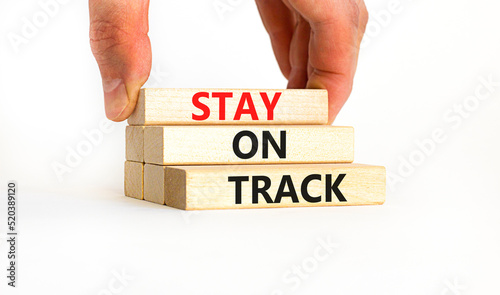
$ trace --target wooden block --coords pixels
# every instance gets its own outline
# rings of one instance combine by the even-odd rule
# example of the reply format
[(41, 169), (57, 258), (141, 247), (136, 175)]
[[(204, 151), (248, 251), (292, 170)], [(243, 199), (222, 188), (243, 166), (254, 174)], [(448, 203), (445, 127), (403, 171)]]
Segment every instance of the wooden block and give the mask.
[[(229, 165), (207, 166), (161, 166), (145, 164), (145, 199), (150, 199), (162, 204), (162, 197), (166, 205), (185, 210), (253, 208), (302, 207), (325, 206), (367, 205), (383, 204), (385, 200), (386, 171), (384, 167), (355, 164), (294, 164), (272, 165)], [(150, 169), (155, 173), (147, 173)]]
[(144, 126), (126, 126), (126, 160), (138, 162), (144, 162)]
[(125, 163), (125, 175), (124, 188), (124, 192), (126, 196), (142, 200), (144, 195), (144, 163), (127, 161)]
[(245, 124), (259, 124), (263, 125), (286, 124), (327, 124), (328, 118), (328, 95), (326, 90), (312, 89), (203, 89), (158, 89), (146, 88), (141, 90), (135, 110), (127, 121), (131, 125), (204, 125), (224, 124), (228, 125)]
[(164, 198), (164, 189), (166, 185), (164, 174), (164, 166), (160, 166), (156, 165), (146, 164), (144, 167), (144, 200), (164, 205), (165, 196)]
[(314, 126), (303, 125), (294, 126), (284, 125), (280, 126), (149, 126), (144, 129), (144, 158), (146, 163), (162, 165), (232, 164), (283, 163), (334, 163), (338, 162), (349, 163), (353, 161), (354, 155), (354, 131), (352, 127)]

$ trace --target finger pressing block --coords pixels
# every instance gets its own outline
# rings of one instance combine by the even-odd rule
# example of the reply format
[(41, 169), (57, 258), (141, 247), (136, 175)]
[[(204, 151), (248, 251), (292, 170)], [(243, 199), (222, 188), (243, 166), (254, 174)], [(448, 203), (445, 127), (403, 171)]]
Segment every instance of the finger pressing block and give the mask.
[(230, 165), (208, 166), (163, 166), (146, 164), (144, 170), (144, 196), (146, 200), (185, 210), (220, 209), (288, 207), (334, 206), (359, 205), (372, 205), (383, 204), (385, 200), (386, 171), (384, 167), (356, 164), (297, 164), (275, 165)]
[(144, 131), (144, 158), (146, 163), (162, 165), (193, 165), (216, 164), (262, 164), (285, 163), (352, 163), (354, 156), (354, 131), (352, 127), (317, 126), (300, 125), (296, 126), (281, 125), (281, 126), (163, 126), (146, 127)]
[(141, 90), (136, 108), (128, 120), (129, 125), (216, 125), (223, 124), (227, 125), (246, 124), (327, 124), (328, 118), (328, 95), (326, 90), (314, 89), (191, 89), (158, 89), (146, 88)]

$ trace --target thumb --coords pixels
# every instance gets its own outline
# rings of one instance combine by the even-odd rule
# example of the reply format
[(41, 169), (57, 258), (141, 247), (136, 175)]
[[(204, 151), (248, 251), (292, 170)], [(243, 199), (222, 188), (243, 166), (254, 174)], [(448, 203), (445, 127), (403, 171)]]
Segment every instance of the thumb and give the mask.
[(151, 47), (148, 35), (148, 14), (149, 0), (89, 0), (90, 26), (90, 43), (93, 54), (98, 64), (102, 79), (106, 116), (112, 121), (122, 121), (128, 118), (135, 108), (140, 89), (147, 80), (151, 69)]

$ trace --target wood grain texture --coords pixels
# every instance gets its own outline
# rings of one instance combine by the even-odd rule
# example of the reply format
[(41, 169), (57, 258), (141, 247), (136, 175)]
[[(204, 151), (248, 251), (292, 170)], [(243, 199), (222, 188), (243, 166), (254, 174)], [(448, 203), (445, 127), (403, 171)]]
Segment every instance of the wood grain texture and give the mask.
[[(312, 89), (164, 89), (146, 88), (141, 90), (135, 110), (127, 121), (131, 125), (206, 125), (223, 124), (227, 125), (244, 124), (262, 124), (266, 125), (279, 124), (327, 124), (328, 118), (328, 95), (326, 90)], [(200, 121), (192, 119), (193, 114), (199, 115), (204, 113), (193, 104), (193, 96), (199, 92), (208, 92), (210, 95), (215, 92), (231, 92), (233, 97), (225, 99), (225, 120), (220, 120), (219, 97), (201, 98), (200, 102), (209, 107), (211, 113), (207, 119)], [(257, 114), (258, 120), (253, 120), (250, 114), (243, 114), (239, 120), (235, 120), (235, 114), (242, 96), (243, 92), (249, 92)], [(275, 93), (282, 92), (273, 111), (273, 120), (268, 120), (268, 110), (260, 93), (265, 92), (271, 103)], [(250, 107), (246, 103), (244, 107)]]
[(126, 196), (142, 200), (144, 195), (144, 167), (144, 163), (139, 162), (125, 161), (125, 171), (124, 176), (125, 174), (124, 185), (124, 192), (125, 196)]
[(144, 162), (144, 126), (126, 126), (126, 160), (138, 162)]
[[(189, 210), (255, 208), (299, 207), (330, 206), (367, 205), (383, 204), (385, 200), (386, 186), (386, 174), (385, 167), (356, 164), (294, 164), (272, 165), (229, 165), (207, 166), (161, 166), (146, 164), (145, 172), (152, 168), (156, 172), (144, 175), (146, 185), (158, 185), (154, 189), (154, 199), (158, 200), (163, 197), (166, 205), (180, 209)], [(269, 188), (265, 190), (271, 203), (262, 193), (257, 193), (257, 203), (254, 202), (254, 195), (258, 188), (264, 188), (267, 182), (259, 178), (269, 178)], [(241, 198), (239, 205), (237, 199), (237, 188), (236, 181), (229, 181), (230, 178), (241, 177), (249, 179), (240, 182)], [(332, 184), (340, 192), (341, 196), (331, 188)], [(283, 181), (288, 175), (291, 182)], [(307, 180), (312, 175), (317, 178)], [(295, 191), (296, 201), (292, 196)], [(335, 186), (338, 179), (342, 180)], [(315, 198), (314, 203), (310, 198)]]
[(164, 189), (166, 186), (164, 174), (164, 167), (156, 165), (150, 165), (146, 164), (144, 167), (144, 200), (159, 204), (164, 204)]
[[(284, 125), (280, 126), (149, 126), (144, 129), (144, 158), (146, 163), (162, 165), (246, 164), (301, 163), (351, 163), (354, 158), (354, 131), (352, 127), (345, 127), (300, 125), (294, 126)], [(248, 159), (243, 159), (235, 154), (233, 143), (235, 136), (242, 131), (251, 131), (257, 138), (257, 150), (254, 156)], [(264, 159), (264, 132), (268, 132), (274, 139), (279, 148), (284, 148), (281, 142), (282, 131), (286, 137), (286, 153), (284, 158), (268, 143), (268, 156)], [(252, 151), (252, 143), (250, 137), (242, 137), (239, 143), (239, 151), (246, 153)]]

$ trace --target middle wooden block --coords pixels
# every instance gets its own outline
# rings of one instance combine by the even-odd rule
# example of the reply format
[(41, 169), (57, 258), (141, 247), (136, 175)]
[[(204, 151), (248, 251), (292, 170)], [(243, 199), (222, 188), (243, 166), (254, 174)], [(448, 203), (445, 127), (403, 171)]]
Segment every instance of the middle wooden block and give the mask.
[(292, 126), (284, 125), (280, 126), (150, 126), (144, 128), (144, 162), (162, 165), (194, 165), (213, 164), (306, 163), (352, 163), (354, 158), (354, 131), (352, 127), (297, 125)]

